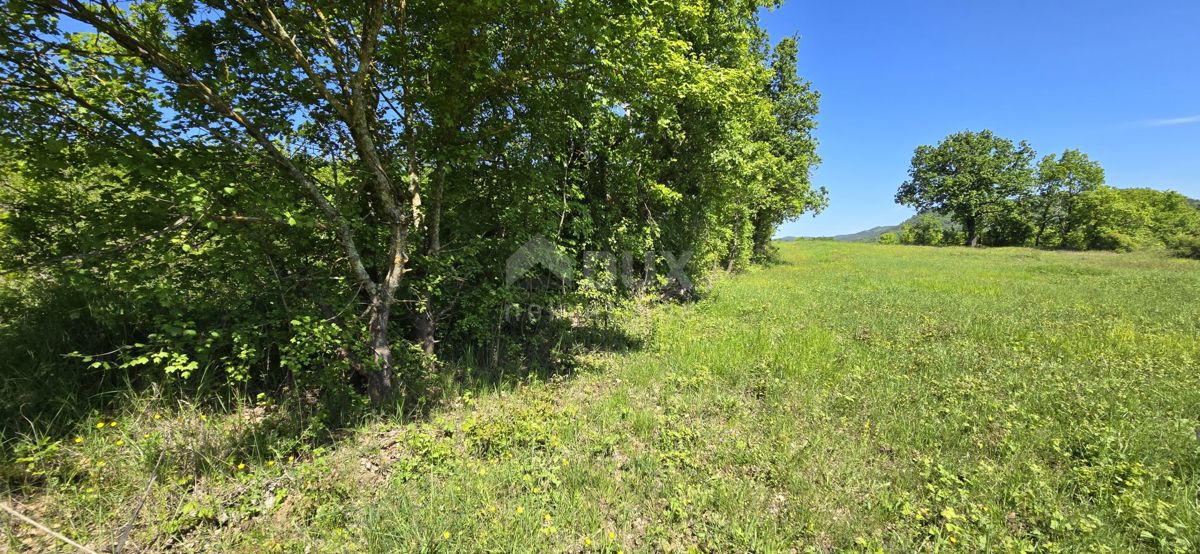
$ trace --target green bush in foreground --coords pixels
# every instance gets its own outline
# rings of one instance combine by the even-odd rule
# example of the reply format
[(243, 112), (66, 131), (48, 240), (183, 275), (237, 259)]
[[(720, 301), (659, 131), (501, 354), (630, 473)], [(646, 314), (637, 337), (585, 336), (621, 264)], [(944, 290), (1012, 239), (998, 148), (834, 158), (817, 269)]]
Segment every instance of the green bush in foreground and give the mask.
[(1172, 248), (1177, 255), (1194, 259), (1200, 259), (1200, 236), (1196, 236), (1188, 237), (1181, 237), (1174, 241)]

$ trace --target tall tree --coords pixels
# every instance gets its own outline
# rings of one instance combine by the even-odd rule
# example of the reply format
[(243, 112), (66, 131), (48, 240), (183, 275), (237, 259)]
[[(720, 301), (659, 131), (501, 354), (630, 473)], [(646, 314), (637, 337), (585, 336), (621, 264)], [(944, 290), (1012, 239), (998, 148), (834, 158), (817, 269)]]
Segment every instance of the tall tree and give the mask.
[(776, 228), (784, 222), (805, 213), (819, 213), (828, 202), (825, 188), (813, 189), (812, 184), (812, 171), (821, 160), (816, 152), (817, 142), (813, 134), (815, 128), (820, 96), (810, 85), (797, 74), (798, 39), (789, 36), (781, 40), (770, 53), (769, 67), (771, 75), (766, 94), (770, 101), (773, 120), (765, 132), (775, 164), (767, 179), (765, 195), (755, 208), (752, 218), (754, 254), (757, 259), (766, 259)]
[[(740, 243), (769, 236), (778, 220), (821, 205), (807, 174), (813, 162), (810, 115), (815, 112), (815, 94), (794, 74), (794, 45), (784, 43), (773, 71), (760, 47), (757, 9), (772, 2), (715, 0), (646, 3), (524, 0), (502, 4), (490, 0), (0, 0), (0, 108), (6, 218), (1, 244), (7, 269), (37, 267), (49, 277), (122, 293), (113, 320), (135, 308), (155, 322), (124, 325), (133, 331), (112, 340), (116, 355), (140, 368), (151, 336), (208, 336), (188, 354), (172, 351), (175, 367), (189, 367), (201, 358), (196, 348), (224, 351), (212, 363), (312, 342), (302, 329), (307, 321), (336, 322), (343, 344), (331, 347), (366, 384), (376, 405), (387, 401), (399, 386), (396, 377), (410, 355), (435, 361), (447, 343), (481, 341), (503, 333), (498, 310), (533, 295), (570, 294), (550, 286), (515, 289), (504, 285), (504, 259), (537, 234), (553, 238), (570, 256), (587, 251), (692, 253), (683, 269), (694, 276), (714, 266)], [(262, 356), (264, 371), (283, 364), (271, 354)], [(262, 347), (248, 348), (246, 335), (263, 335)]]
[(1026, 142), (1014, 143), (985, 130), (981, 132), (966, 131), (951, 135), (935, 146), (924, 145), (917, 148), (913, 157), (908, 180), (900, 186), (895, 198), (897, 203), (913, 207), (921, 211), (931, 210), (948, 215), (962, 226), (967, 236), (967, 244), (972, 247), (978, 246), (980, 233), (988, 217), (1009, 210), (1016, 199), (1027, 192), (1032, 184), (1033, 171), (1030, 165), (1035, 155), (1033, 150)]
[(1042, 159), (1038, 167), (1036, 194), (1031, 198), (1032, 208), (1036, 228), (1035, 245), (1040, 247), (1046, 244), (1048, 229), (1055, 228), (1059, 234), (1054, 244), (1064, 244), (1072, 231), (1078, 199), (1081, 195), (1104, 185), (1105, 177), (1104, 171), (1098, 162), (1090, 160), (1086, 154), (1071, 148), (1058, 156), (1051, 154)]

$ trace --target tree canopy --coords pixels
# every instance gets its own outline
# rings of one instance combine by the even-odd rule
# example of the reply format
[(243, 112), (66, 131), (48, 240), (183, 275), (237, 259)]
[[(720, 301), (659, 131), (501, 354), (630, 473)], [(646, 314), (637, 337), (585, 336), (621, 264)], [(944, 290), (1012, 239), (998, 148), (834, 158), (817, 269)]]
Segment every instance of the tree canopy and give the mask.
[[(1200, 239), (1200, 212), (1195, 201), (1175, 192), (1143, 188), (1119, 189), (1106, 185), (1104, 168), (1080, 150), (1068, 149), (1061, 154), (1045, 156), (1033, 169), (1034, 150), (1025, 142), (1015, 143), (986, 131), (976, 133), (968, 131), (951, 135), (936, 146), (920, 146), (914, 156), (909, 180), (900, 186), (895, 201), (917, 208), (922, 212), (898, 232), (891, 234), (879, 242), (926, 245), (958, 243), (965, 241), (968, 245), (1023, 246), (1082, 249), (1132, 250), (1146, 248), (1170, 248), (1189, 256)], [(934, 213), (950, 218), (951, 222), (940, 221)]]
[(447, 347), (457, 353), (487, 350), (495, 361), (510, 355), (497, 338), (517, 331), (501, 312), (517, 302), (593, 299), (543, 279), (505, 287), (505, 259), (533, 237), (545, 237), (574, 260), (588, 251), (629, 252), (652, 274), (678, 259), (692, 278), (718, 267), (737, 269), (767, 252), (776, 225), (825, 204), (824, 191), (811, 187), (817, 93), (796, 74), (796, 41), (788, 38), (773, 48), (757, 23), (757, 11), (770, 1), (718, 0), (611, 2), (597, 0), (292, 2), (144, 0), (120, 3), (77, 0), (3, 0), (0, 18), (0, 114), (8, 124), (0, 131), (1, 237), (5, 270), (71, 295), (28, 299), (35, 305), (67, 301), (81, 322), (60, 345), (83, 353), (92, 366), (162, 371), (180, 380), (211, 377), (270, 386), (285, 372), (316, 366), (340, 368), (330, 382), (363, 380), (373, 402), (381, 405), (411, 384), (414, 368), (435, 366)]
[(1036, 194), (1031, 200), (1033, 223), (1036, 229), (1035, 246), (1065, 244), (1073, 229), (1075, 222), (1078, 199), (1083, 194), (1097, 189), (1105, 185), (1105, 174), (1100, 164), (1078, 150), (1065, 150), (1060, 156), (1048, 155), (1038, 165)]
[(1032, 183), (1032, 172), (1029, 165), (1036, 154), (1026, 142), (1015, 143), (986, 130), (979, 132), (967, 131), (951, 135), (935, 146), (921, 146), (916, 149), (909, 172), (909, 179), (899, 189), (895, 198), (897, 203), (913, 207), (921, 211), (931, 210), (946, 213), (964, 228), (970, 246), (977, 246), (983, 223), (988, 216), (1011, 210), (1014, 200), (1028, 190)]

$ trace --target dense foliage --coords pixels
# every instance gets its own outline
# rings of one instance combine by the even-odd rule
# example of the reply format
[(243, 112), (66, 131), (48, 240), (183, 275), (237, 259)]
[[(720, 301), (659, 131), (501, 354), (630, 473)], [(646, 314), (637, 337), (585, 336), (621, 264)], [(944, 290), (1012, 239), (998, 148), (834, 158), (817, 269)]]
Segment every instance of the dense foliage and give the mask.
[(1028, 186), (1031, 173), (1029, 165), (1035, 154), (1026, 142), (1015, 144), (988, 131), (978, 133), (964, 132), (951, 135), (936, 146), (919, 146), (914, 154), (909, 180), (902, 185), (896, 195), (896, 203), (915, 207), (921, 211), (931, 210), (949, 214), (964, 227), (969, 245), (976, 246), (986, 223), (1012, 211), (1013, 199), (1021, 194)]
[(949, 217), (932, 212), (921, 212), (900, 225), (898, 230), (884, 233), (879, 236), (877, 242), (884, 244), (900, 244), (930, 246), (953, 245), (962, 244), (965, 238), (959, 226), (952, 221)]
[(234, 384), (247, 389), (364, 390), (377, 405), (422, 390), (451, 362), (522, 365), (545, 319), (505, 316), (511, 305), (578, 306), (629, 294), (598, 276), (568, 286), (551, 275), (535, 275), (506, 287), (505, 260), (534, 237), (545, 237), (562, 254), (579, 263), (589, 251), (629, 254), (636, 273), (654, 276), (641, 292), (683, 287), (665, 271), (674, 262), (692, 282), (715, 268), (736, 269), (770, 254), (769, 241), (779, 222), (823, 207), (826, 195), (810, 186), (817, 94), (796, 75), (796, 40), (770, 47), (755, 14), (769, 2), (737, 0), (607, 2), (603, 0), (291, 2), (145, 0), (117, 3), (73, 0), (5, 0), (0, 3), (0, 181), (0, 257), (5, 272), (2, 341), (7, 425), (39, 405), (29, 392), (40, 387), (81, 396), (114, 379), (199, 386)]
[(1182, 255), (1196, 257), (1194, 245), (1200, 242), (1200, 211), (1197, 202), (1175, 192), (1150, 189), (1119, 189), (1106, 185), (1103, 167), (1078, 150), (1068, 150), (1059, 155), (1048, 155), (1033, 168), (1034, 151), (1024, 142), (1017, 145), (988, 131), (976, 133), (969, 131), (952, 135), (936, 146), (922, 146), (917, 149), (908, 181), (901, 186), (896, 196), (896, 202), (917, 208), (924, 213), (897, 232), (882, 236), (879, 242), (926, 245), (955, 244), (1113, 250), (1127, 251), (1150, 248), (1171, 248)]

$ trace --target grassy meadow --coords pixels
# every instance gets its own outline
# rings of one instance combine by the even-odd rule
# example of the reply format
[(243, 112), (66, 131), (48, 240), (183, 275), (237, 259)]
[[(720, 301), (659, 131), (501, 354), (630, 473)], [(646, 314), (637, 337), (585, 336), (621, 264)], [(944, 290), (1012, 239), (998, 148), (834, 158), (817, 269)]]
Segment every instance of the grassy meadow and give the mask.
[[(26, 513), (99, 551), (113, 544), (148, 489), (125, 551), (332, 552), (644, 552), (1197, 552), (1200, 538), (1200, 263), (1152, 254), (1060, 253), (1020, 249), (973, 250), (801, 241), (781, 244), (781, 263), (714, 282), (696, 304), (654, 307), (628, 320), (629, 330), (643, 345), (629, 352), (594, 352), (575, 374), (460, 390), (424, 420), (372, 420), (319, 448), (298, 448), (270, 405), (233, 407), (218, 414), (184, 402), (135, 397), (121, 413), (100, 414), (68, 436), (25, 436), (18, 448), (32, 483), (8, 494)], [(71, 551), (6, 517), (0, 550)]]

